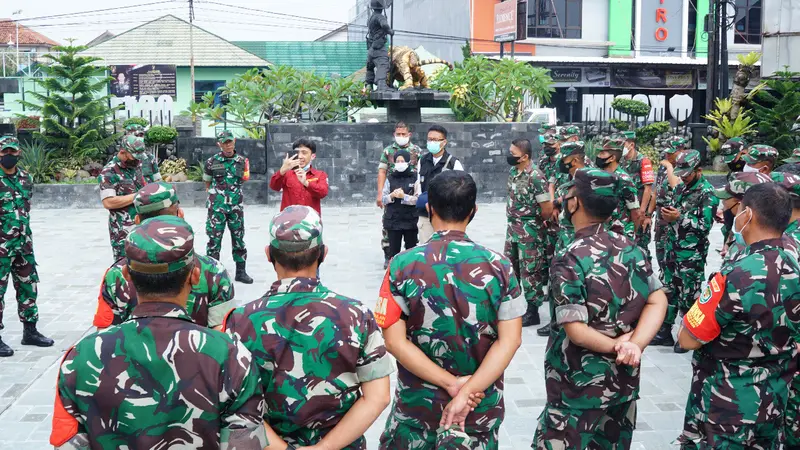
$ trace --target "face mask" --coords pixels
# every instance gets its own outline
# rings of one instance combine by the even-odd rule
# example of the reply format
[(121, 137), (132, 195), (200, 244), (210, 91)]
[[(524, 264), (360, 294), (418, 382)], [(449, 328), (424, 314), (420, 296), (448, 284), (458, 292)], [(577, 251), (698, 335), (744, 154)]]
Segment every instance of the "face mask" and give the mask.
[(406, 136), (395, 136), (395, 140), (398, 145), (402, 147), (404, 147), (408, 145), (410, 141), (410, 137)]
[(622, 152), (623, 158), (626, 158), (630, 151), (628, 147), (624, 147)]
[(308, 171), (311, 167), (311, 163), (308, 164), (304, 167), (303, 168), (304, 171)]
[(734, 235), (734, 239), (736, 243), (742, 246), (747, 246), (746, 242), (743, 237), (742, 233), (749, 224), (752, 218), (752, 216), (742, 228), (738, 232), (736, 229), (736, 219), (747, 211), (745, 209), (737, 215), (734, 218), (732, 229), (733, 235)]
[(129, 160), (126, 160), (124, 163), (125, 166), (129, 168), (134, 168), (139, 166), (140, 165), (140, 161), (137, 159), (133, 159)]
[(545, 136), (543, 135), (539, 135), (539, 141), (540, 143), (544, 143), (545, 140)]
[(399, 172), (404, 172), (408, 169), (409, 165), (409, 164), (404, 162), (402, 163), (396, 163), (395, 166), (395, 170)]
[(604, 159), (598, 156), (595, 159), (595, 164), (598, 168), (602, 169), (608, 166), (610, 157)]
[(19, 159), (19, 155), (15, 155), (7, 154), (0, 157), (0, 165), (4, 168), (9, 170), (13, 168), (17, 165)]
[(426, 147), (428, 151), (432, 154), (438, 154), (441, 149), (441, 142), (435, 141), (428, 141)]
[[(574, 211), (570, 211), (569, 206), (569, 202), (572, 198), (565, 200), (564, 205), (564, 214), (565, 220), (566, 220), (571, 223), (572, 222), (572, 218), (577, 211), (578, 210), (577, 206)], [(577, 205), (577, 200), (576, 202), (576, 207)]]
[(521, 157), (516, 156), (512, 155), (507, 155), (506, 159), (508, 164), (512, 166), (516, 166), (521, 158)]
[(745, 162), (741, 160), (737, 160), (727, 164), (731, 172), (741, 172), (746, 166)]
[(557, 153), (557, 149), (555, 147), (551, 147), (545, 146), (547, 147), (543, 147), (543, 151), (545, 155), (550, 156), (554, 155)]
[(572, 167), (572, 163), (566, 164), (563, 160), (559, 160), (558, 164), (558, 168), (559, 172), (567, 175)]
[(731, 208), (723, 211), (724, 227), (725, 225), (726, 229), (731, 230), (734, 222), (735, 216)]
[(757, 168), (753, 167), (749, 165), (745, 165), (743, 168), (743, 172), (748, 173), (760, 172), (761, 171)]

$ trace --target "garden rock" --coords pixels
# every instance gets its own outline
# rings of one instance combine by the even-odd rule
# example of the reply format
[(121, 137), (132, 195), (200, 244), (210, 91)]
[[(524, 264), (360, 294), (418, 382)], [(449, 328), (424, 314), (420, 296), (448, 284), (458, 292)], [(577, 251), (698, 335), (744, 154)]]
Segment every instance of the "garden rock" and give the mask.
[(726, 172), (728, 171), (728, 167), (727, 165), (724, 161), (722, 156), (717, 156), (715, 157), (714, 157), (712, 166), (714, 171), (721, 172)]
[(188, 179), (185, 173), (181, 172), (170, 176), (168, 176), (168, 181), (173, 182), (184, 182), (188, 181)]
[(93, 177), (90, 172), (89, 172), (85, 170), (79, 170), (76, 175), (76, 179), (80, 181), (85, 180), (87, 180), (93, 178)]

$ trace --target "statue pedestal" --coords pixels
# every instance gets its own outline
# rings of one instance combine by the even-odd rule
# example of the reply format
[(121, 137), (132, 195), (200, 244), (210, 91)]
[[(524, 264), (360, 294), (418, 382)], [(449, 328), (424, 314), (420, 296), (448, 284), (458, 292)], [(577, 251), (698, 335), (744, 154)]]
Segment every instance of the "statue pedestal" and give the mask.
[(387, 118), (389, 122), (393, 123), (401, 121), (408, 123), (421, 123), (421, 108), (426, 107), (449, 107), (450, 93), (428, 89), (408, 89), (406, 90), (397, 90), (375, 91), (370, 94), (370, 99), (372, 103), (378, 106), (387, 108)]

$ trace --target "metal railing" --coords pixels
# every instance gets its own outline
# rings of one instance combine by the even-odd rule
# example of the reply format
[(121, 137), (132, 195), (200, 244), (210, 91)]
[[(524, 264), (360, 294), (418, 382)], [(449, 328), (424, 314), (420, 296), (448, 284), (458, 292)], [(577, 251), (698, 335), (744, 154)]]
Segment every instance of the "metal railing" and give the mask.
[(35, 52), (21, 51), (17, 54), (16, 49), (12, 46), (0, 49), (0, 76), (5, 77), (38, 77), (45, 76), (41, 68), (52, 63), (49, 59), (43, 56), (47, 54), (51, 54), (58, 57), (59, 52)]

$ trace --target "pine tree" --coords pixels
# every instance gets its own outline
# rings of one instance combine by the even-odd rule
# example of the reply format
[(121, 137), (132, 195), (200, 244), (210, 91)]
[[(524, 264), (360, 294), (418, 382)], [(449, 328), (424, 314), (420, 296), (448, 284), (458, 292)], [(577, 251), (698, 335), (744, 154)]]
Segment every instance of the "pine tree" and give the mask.
[(70, 45), (53, 47), (57, 55), (48, 54), (43, 56), (52, 63), (42, 67), (46, 77), (35, 80), (41, 91), (28, 93), (37, 101), (33, 102), (21, 102), (29, 109), (40, 112), (42, 131), (35, 134), (41, 139), (64, 156), (81, 160), (89, 158), (97, 158), (120, 137), (122, 133), (111, 133), (108, 128), (113, 118), (114, 108), (108, 107), (110, 95), (101, 95), (111, 78), (104, 75), (106, 69), (92, 64), (102, 58), (77, 55), (88, 47), (82, 46), (74, 46)]

